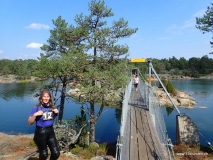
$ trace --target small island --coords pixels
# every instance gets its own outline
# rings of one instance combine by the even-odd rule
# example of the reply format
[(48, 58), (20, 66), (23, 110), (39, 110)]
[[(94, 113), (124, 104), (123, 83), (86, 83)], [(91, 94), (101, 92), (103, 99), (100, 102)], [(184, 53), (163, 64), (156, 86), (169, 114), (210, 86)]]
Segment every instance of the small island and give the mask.
[[(175, 95), (171, 95), (172, 100), (178, 108), (179, 107), (185, 108), (189, 109), (192, 109), (194, 105), (198, 104), (197, 103), (196, 100), (185, 92), (177, 90), (178, 89), (174, 89), (176, 90), (176, 94)], [(153, 86), (153, 90), (159, 99), (161, 106), (165, 106), (172, 107), (173, 105), (172, 103), (165, 92), (162, 88), (159, 88), (155, 86), (154, 88)]]

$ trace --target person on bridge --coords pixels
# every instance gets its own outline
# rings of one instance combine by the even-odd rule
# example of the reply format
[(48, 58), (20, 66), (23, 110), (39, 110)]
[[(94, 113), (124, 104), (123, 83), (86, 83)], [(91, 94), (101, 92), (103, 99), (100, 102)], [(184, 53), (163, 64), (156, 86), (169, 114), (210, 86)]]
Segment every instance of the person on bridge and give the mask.
[(47, 90), (43, 90), (45, 91), (42, 91), (39, 98), (39, 102), (36, 106), (32, 108), (32, 110), (28, 119), (28, 124), (31, 125), (35, 122), (36, 122), (36, 127), (34, 135), (34, 141), (36, 144), (38, 148), (39, 152), (39, 160), (46, 160), (48, 156), (48, 152), (47, 147), (48, 146), (51, 152), (51, 155), (50, 160), (56, 160), (60, 157), (60, 153), (57, 141), (55, 135), (53, 127), (53, 122), (58, 113), (58, 109), (54, 107), (51, 96), (50, 92)]
[(139, 79), (138, 75), (135, 75), (134, 78), (134, 86), (137, 92), (138, 85), (139, 83)]

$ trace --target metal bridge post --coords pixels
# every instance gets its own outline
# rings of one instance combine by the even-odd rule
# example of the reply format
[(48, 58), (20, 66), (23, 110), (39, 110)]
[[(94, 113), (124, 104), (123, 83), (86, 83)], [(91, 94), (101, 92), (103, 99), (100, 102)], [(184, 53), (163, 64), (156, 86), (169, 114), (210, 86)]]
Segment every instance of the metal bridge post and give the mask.
[(153, 72), (161, 85), (163, 88), (168, 97), (172, 103), (179, 115), (181, 115), (181, 114), (178, 108), (172, 99), (170, 95), (162, 82), (158, 76), (155, 70), (152, 65), (151, 60), (148, 60), (149, 66), (149, 71), (151, 69), (150, 73), (152, 70)]

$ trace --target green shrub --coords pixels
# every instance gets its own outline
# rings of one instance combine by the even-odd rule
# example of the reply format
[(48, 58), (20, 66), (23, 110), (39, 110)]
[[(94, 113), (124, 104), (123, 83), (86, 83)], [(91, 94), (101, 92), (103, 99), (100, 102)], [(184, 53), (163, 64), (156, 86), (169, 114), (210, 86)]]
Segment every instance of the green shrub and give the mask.
[(36, 146), (35, 142), (32, 140), (29, 142), (29, 146)]
[[(164, 78), (162, 78), (161, 81), (168, 92), (172, 94), (173, 95), (177, 94), (176, 93), (175, 87), (174, 86), (171, 81), (167, 80)], [(162, 86), (160, 83), (159, 88), (162, 88)]]
[(78, 145), (76, 145), (76, 147), (71, 150), (72, 153), (79, 156), (86, 158), (84, 159), (89, 159), (98, 155), (106, 155), (107, 151), (106, 148), (107, 144), (103, 143), (103, 144), (98, 145), (100, 146), (94, 145), (92, 144), (85, 148), (82, 147)]
[(72, 149), (71, 152), (76, 155), (77, 155), (83, 151), (83, 147), (81, 147), (78, 145), (76, 145), (75, 148)]
[(176, 92), (175, 88), (171, 82), (171, 81), (168, 80), (166, 88), (168, 92), (174, 95), (176, 94)]
[[(161, 81), (166, 88), (167, 85), (167, 80), (165, 78), (161, 78)], [(161, 84), (159, 84), (159, 88), (163, 88)]]

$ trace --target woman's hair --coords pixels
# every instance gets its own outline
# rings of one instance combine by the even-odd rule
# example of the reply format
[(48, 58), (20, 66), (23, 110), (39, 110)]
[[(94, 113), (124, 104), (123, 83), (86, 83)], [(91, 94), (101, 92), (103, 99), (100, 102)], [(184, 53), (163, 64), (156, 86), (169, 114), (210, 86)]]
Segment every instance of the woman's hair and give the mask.
[(39, 103), (35, 106), (41, 106), (43, 102), (42, 103), (42, 98), (46, 92), (50, 97), (49, 104), (49, 105), (51, 109), (54, 109), (55, 108), (52, 101), (52, 97), (49, 91), (47, 90), (43, 90), (40, 95), (39, 98)]

